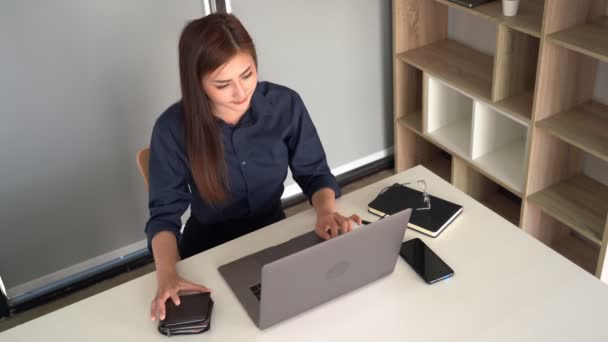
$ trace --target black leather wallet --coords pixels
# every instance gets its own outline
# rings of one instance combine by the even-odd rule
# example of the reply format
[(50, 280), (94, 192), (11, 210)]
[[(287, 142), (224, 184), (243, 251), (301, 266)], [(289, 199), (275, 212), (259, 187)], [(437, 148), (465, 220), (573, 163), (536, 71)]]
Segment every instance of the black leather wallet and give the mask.
[(213, 305), (213, 301), (210, 296), (210, 293), (197, 293), (180, 295), (180, 305), (176, 306), (171, 299), (167, 300), (166, 307), (165, 319), (160, 321), (158, 327), (159, 332), (168, 336), (174, 335), (197, 334), (204, 332), (210, 329), (211, 320)]

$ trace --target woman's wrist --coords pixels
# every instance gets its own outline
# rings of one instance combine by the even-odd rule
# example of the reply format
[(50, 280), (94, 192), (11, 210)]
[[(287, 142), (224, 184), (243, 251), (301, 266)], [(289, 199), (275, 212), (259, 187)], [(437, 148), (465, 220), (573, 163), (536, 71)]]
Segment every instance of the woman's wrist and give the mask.
[(177, 272), (174, 270), (157, 270), (156, 274), (157, 282), (159, 285), (164, 284), (171, 283), (173, 278), (174, 279), (178, 278)]
[(161, 266), (157, 265), (156, 268), (157, 273), (160, 275), (169, 276), (176, 275), (177, 273), (176, 265), (163, 265)]
[(155, 235), (152, 241), (152, 247), (155, 259), (155, 264), (158, 277), (169, 277), (177, 275), (176, 265), (179, 260), (179, 255), (177, 247), (177, 240), (174, 234), (168, 231), (162, 231)]
[(312, 204), (316, 211), (318, 216), (324, 214), (332, 214), (336, 212), (335, 203), (335, 194), (333, 190), (329, 188), (325, 188), (316, 192), (312, 197)]
[(317, 216), (324, 215), (333, 214), (337, 211), (332, 208), (318, 208), (320, 209), (316, 209), (316, 212)]

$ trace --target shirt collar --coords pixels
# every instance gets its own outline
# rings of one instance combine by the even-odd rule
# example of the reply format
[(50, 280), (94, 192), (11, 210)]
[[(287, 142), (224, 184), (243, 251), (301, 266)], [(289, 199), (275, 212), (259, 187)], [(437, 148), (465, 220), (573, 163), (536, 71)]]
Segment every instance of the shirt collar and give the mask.
[(263, 82), (258, 82), (251, 101), (252, 103), (251, 107), (255, 113), (255, 117), (256, 119), (262, 116), (266, 115), (270, 113), (269, 109), (271, 108), (271, 104), (270, 100), (266, 96), (267, 85)]
[(224, 121), (221, 119), (216, 117), (215, 120), (218, 126), (223, 129), (233, 129), (242, 127), (246, 127), (250, 126), (255, 123), (255, 121), (252, 114), (252, 108), (250, 107), (243, 115), (235, 125), (229, 124)]

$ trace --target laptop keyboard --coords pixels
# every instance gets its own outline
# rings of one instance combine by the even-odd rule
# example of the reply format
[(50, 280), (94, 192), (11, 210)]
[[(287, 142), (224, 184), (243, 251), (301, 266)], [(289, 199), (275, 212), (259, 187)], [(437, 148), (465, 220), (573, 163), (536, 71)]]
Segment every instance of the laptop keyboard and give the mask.
[(261, 300), (261, 283), (255, 285), (250, 287), (250, 289), (258, 300)]

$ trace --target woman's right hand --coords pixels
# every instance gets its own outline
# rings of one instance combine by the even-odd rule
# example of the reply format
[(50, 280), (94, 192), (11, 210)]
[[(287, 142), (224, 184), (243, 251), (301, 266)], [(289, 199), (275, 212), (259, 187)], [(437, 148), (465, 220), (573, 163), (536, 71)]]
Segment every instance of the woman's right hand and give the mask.
[(151, 320), (156, 320), (158, 317), (161, 321), (165, 319), (165, 303), (170, 297), (176, 306), (180, 304), (179, 292), (187, 291), (204, 292), (212, 292), (212, 290), (204, 286), (192, 283), (180, 277), (176, 272), (160, 273), (157, 272), (158, 286), (156, 295), (152, 302), (150, 312)]

